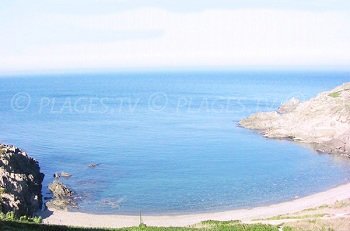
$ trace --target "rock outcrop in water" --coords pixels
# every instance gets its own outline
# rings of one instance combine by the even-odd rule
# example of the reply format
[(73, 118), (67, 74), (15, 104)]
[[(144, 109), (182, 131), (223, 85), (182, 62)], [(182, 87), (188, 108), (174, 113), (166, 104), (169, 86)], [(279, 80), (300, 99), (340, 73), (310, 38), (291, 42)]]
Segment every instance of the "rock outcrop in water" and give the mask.
[(65, 185), (57, 180), (53, 181), (48, 187), (51, 192), (54, 198), (45, 204), (49, 207), (53, 207), (57, 209), (66, 209), (69, 207), (76, 207), (77, 205), (74, 196), (74, 192), (69, 188)]
[(40, 168), (38, 162), (29, 156), (23, 151), (13, 146), (0, 144), (0, 197), (1, 211), (5, 213), (13, 211), (18, 216), (26, 215), (31, 216), (42, 207), (42, 196), (41, 191), (44, 174), (40, 172)]
[(240, 121), (239, 124), (243, 127), (260, 131), (265, 136), (271, 138), (291, 139), (295, 141), (311, 144), (317, 151), (343, 155), (350, 157), (350, 83), (346, 83), (330, 91), (321, 93), (317, 96), (305, 102), (301, 102), (294, 98), (283, 105), (276, 111), (272, 112), (260, 112), (252, 115)]

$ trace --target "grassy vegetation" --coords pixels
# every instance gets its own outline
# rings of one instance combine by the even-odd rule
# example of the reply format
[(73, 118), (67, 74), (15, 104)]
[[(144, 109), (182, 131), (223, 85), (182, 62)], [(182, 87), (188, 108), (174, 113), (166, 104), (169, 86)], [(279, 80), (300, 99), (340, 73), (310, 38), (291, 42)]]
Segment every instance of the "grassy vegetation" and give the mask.
[(323, 217), (329, 214), (325, 214), (323, 213), (321, 214), (313, 214), (297, 215), (280, 215), (272, 217), (265, 219), (266, 220), (276, 220), (293, 219), (301, 219), (318, 218)]
[(230, 230), (239, 231), (278, 231), (278, 227), (269, 225), (257, 224), (244, 224), (239, 221), (235, 220), (231, 221), (220, 221), (208, 220), (210, 221), (205, 221), (192, 227), (192, 228), (196, 228), (197, 231), (200, 230), (210, 230), (217, 231), (215, 230), (222, 231)]
[(342, 91), (337, 91), (339, 92), (333, 92), (328, 95), (331, 97), (336, 98), (340, 96), (341, 92)]
[(310, 208), (302, 210), (303, 212), (314, 211), (322, 209), (330, 208), (330, 206), (328, 205), (321, 205), (321, 206), (313, 208)]
[(22, 216), (18, 218), (18, 216), (17, 218), (13, 212), (9, 212), (5, 214), (1, 212), (0, 213), (0, 221), (5, 221), (16, 222), (16, 221), (24, 223), (34, 223), (38, 224), (42, 223), (42, 218), (38, 216), (32, 217)]
[(337, 201), (332, 205), (327, 205), (325, 204), (317, 207), (305, 209), (304, 208), (303, 212), (314, 211), (325, 209), (337, 209), (344, 208), (350, 206), (350, 200), (348, 199), (346, 200)]
[(350, 205), (350, 201), (348, 200), (343, 200), (341, 201), (336, 201), (334, 205), (333, 204), (332, 208), (340, 209), (338, 208), (344, 208)]
[[(238, 221), (229, 221), (225, 222), (213, 221), (209, 221), (203, 222), (197, 226), (189, 227), (178, 227), (180, 228), (172, 227), (149, 227), (145, 226), (141, 227), (135, 227), (116, 229), (109, 229), (77, 228), (64, 226), (48, 225), (29, 223), (22, 222), (18, 221), (6, 221), (2, 220), (0, 223), (0, 230), (9, 231), (20, 231), (24, 230), (29, 231), (77, 231), (89, 231), (87, 230), (96, 231), (278, 231), (278, 228), (276, 226), (257, 224), (243, 224)], [(288, 228), (283, 231), (291, 231)]]

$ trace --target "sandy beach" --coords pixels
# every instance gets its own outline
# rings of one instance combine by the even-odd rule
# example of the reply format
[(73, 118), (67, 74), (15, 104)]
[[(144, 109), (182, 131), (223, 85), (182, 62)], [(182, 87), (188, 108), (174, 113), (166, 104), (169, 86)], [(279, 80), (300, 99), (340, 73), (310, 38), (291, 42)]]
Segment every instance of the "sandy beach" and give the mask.
[[(240, 220), (247, 223), (254, 222), (254, 220), (267, 218), (279, 215), (295, 213), (307, 209), (318, 207), (327, 204), (332, 204), (338, 201), (345, 200), (350, 198), (350, 183), (330, 189), (326, 191), (290, 201), (277, 204), (249, 209), (242, 209), (220, 212), (179, 215), (163, 216), (142, 216), (143, 222), (149, 226), (167, 226), (176, 227), (193, 225), (206, 220), (218, 220), (222, 221), (233, 220)], [(139, 225), (139, 216), (113, 215), (101, 215), (54, 210), (51, 209), (42, 213), (44, 218), (43, 222), (46, 224), (52, 224), (87, 227), (105, 227), (111, 228), (137, 226)], [(345, 214), (335, 214), (336, 216)]]

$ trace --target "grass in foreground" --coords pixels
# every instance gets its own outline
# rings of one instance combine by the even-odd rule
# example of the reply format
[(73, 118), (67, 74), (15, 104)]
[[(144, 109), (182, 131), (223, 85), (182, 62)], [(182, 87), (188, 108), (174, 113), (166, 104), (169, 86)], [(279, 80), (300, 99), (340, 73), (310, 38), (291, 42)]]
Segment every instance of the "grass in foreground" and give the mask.
[[(237, 221), (220, 222), (218, 221), (206, 221), (201, 223), (197, 226), (189, 227), (181, 227), (177, 228), (173, 227), (135, 227), (116, 229), (103, 229), (83, 228), (69, 227), (65, 226), (47, 225), (41, 224), (25, 223), (18, 221), (0, 221), (0, 230), (5, 231), (69, 231), (86, 231), (90, 230), (97, 231), (203, 231), (254, 231), (278, 231), (278, 228), (275, 226), (259, 224), (243, 224)], [(284, 229), (285, 231), (289, 231), (289, 229)]]
[(315, 218), (319, 218), (329, 215), (327, 214), (324, 213), (320, 214), (312, 214), (298, 215), (292, 216), (294, 215), (280, 215), (272, 217), (265, 219), (263, 220), (279, 220), (296, 219), (304, 219)]

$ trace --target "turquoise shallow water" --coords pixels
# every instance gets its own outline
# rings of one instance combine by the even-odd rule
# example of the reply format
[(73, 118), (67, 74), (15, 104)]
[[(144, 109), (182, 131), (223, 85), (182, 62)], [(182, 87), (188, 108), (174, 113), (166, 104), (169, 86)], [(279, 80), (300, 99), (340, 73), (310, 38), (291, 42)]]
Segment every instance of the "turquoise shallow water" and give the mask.
[[(217, 211), (275, 203), (321, 191), (349, 181), (350, 173), (350, 160), (323, 154), (319, 154), (306, 147), (287, 141), (266, 139), (252, 131), (238, 127), (236, 122), (252, 113), (276, 109), (281, 103), (294, 96), (307, 99), (322, 91), (330, 89), (344, 82), (350, 81), (350, 73), (340, 72), (163, 72), (149, 73), (115, 73), (6, 77), (0, 79), (3, 86), (0, 90), (0, 142), (16, 144), (40, 161), (46, 184), (52, 180), (52, 174), (57, 171), (65, 171), (74, 175), (64, 182), (71, 186), (82, 198), (79, 209), (86, 212), (103, 213), (136, 214), (141, 210), (147, 214), (172, 213), (186, 213), (202, 211)], [(101, 163), (94, 169), (87, 168), (88, 163)]]

